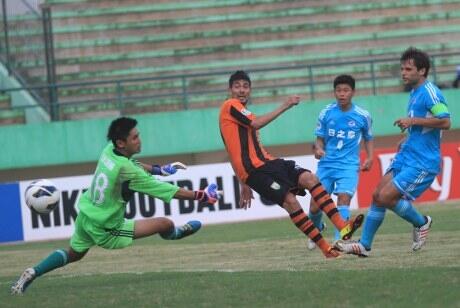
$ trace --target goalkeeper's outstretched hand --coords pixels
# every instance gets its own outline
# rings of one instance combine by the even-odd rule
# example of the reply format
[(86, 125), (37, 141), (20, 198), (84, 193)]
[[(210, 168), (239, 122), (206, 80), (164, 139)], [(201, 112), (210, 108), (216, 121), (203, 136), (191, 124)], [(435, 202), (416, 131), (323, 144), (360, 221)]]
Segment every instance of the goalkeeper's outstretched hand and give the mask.
[(202, 190), (195, 191), (195, 200), (206, 203), (211, 204), (215, 204), (219, 198), (222, 193), (222, 192), (217, 190), (217, 185), (213, 183), (209, 185)]
[(180, 169), (186, 169), (187, 167), (186, 165), (180, 162), (174, 162), (169, 164), (161, 166), (157, 165), (153, 165), (151, 173), (154, 175), (168, 176), (174, 174)]

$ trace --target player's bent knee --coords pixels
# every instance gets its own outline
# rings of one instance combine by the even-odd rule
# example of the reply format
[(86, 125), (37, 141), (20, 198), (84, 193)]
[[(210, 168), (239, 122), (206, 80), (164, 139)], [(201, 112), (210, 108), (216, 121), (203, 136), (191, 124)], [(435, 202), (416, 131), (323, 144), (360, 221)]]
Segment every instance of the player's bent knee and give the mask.
[(311, 189), (312, 187), (316, 185), (319, 181), (318, 177), (314, 174), (310, 172), (306, 171), (299, 176), (299, 178), (298, 185), (303, 188)]
[(387, 207), (390, 205), (391, 201), (389, 197), (390, 196), (388, 196), (380, 190), (373, 192), (373, 203), (378, 206)]
[(283, 207), (289, 214), (293, 213), (301, 209), (300, 205), (296, 198), (294, 194), (290, 193), (288, 193), (285, 198), (284, 200)]
[(157, 223), (159, 226), (159, 233), (162, 234), (169, 234), (173, 229), (174, 231), (175, 226), (173, 221), (167, 218), (162, 217), (160, 218), (156, 218), (158, 219), (154, 222)]
[(135, 222), (134, 233), (134, 238), (136, 239), (141, 238), (159, 233), (170, 233), (174, 228), (174, 223), (170, 219), (163, 217), (158, 217), (160, 218), (155, 218), (139, 220)]
[(69, 248), (67, 252), (68, 256), (68, 262), (66, 263), (70, 263), (78, 261), (82, 259), (86, 254), (89, 250), (89, 249), (86, 250), (82, 252), (78, 252), (74, 250), (71, 248)]
[(343, 193), (339, 194), (338, 195), (337, 200), (337, 204), (342, 205), (350, 205), (352, 197), (353, 196), (351, 196), (347, 194), (341, 194)]
[(373, 203), (377, 204), (377, 205), (381, 203), (382, 200), (381, 197), (380, 191), (374, 191), (374, 194), (373, 192), (372, 197)]

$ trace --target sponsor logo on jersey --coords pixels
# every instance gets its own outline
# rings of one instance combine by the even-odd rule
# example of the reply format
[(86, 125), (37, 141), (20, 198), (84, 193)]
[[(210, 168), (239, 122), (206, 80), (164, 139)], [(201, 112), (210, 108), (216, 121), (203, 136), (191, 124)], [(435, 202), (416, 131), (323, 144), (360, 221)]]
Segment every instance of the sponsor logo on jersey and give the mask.
[(251, 112), (245, 108), (244, 107), (241, 111), (242, 114), (246, 116), (252, 115), (251, 114)]
[(270, 187), (275, 190), (279, 190), (281, 188), (279, 183), (275, 182), (273, 182)]
[(110, 170), (114, 169), (115, 163), (111, 160), (104, 154), (104, 156), (103, 154), (101, 160), (106, 167)]
[(354, 120), (350, 120), (348, 123), (348, 126), (351, 127), (355, 127), (356, 126), (356, 122)]

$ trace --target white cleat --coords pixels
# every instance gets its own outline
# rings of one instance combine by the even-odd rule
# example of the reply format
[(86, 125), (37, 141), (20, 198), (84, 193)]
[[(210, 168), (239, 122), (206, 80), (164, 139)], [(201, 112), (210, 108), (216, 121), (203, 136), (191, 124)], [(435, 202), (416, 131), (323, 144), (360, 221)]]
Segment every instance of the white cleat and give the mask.
[(27, 268), (21, 275), (17, 281), (12, 285), (11, 290), (11, 294), (22, 294), (24, 293), (26, 289), (36, 277), (35, 269), (31, 268)]
[(369, 255), (369, 251), (365, 249), (365, 247), (358, 241), (349, 241), (339, 240), (335, 242), (334, 247), (340, 251), (345, 253), (347, 254), (351, 254), (356, 255), (360, 257), (368, 257)]
[(316, 248), (316, 244), (313, 240), (312, 241), (309, 237), (307, 241), (307, 246), (308, 250), (314, 250)]
[(424, 245), (426, 241), (428, 233), (431, 227), (432, 222), (432, 218), (429, 216), (425, 216), (426, 220), (425, 224), (419, 227), (415, 227), (413, 230), (413, 240), (412, 249), (413, 251), (417, 251), (421, 249)]
[[(316, 247), (317, 246), (315, 242), (309, 238), (307, 240), (307, 246), (308, 250), (314, 250)], [(325, 229), (326, 231), (326, 225), (323, 221), (322, 223), (322, 227), (320, 231), (322, 233)]]

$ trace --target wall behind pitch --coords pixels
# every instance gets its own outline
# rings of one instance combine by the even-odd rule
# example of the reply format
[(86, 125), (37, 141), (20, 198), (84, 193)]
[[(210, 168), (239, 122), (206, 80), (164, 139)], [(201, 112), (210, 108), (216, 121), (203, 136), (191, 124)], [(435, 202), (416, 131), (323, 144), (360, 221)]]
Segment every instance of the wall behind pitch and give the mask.
[[(41, 166), (58, 165), (96, 161), (106, 142), (105, 135), (111, 119), (90, 119), (86, 120), (56, 122), (41, 124), (15, 125), (0, 127), (0, 139), (3, 143), (0, 159), (0, 170)], [(205, 152), (223, 150), (218, 124), (219, 109), (212, 108), (141, 115), (134, 116), (138, 119), (143, 144), (141, 156), (158, 156), (176, 154)], [(319, 112), (330, 100), (302, 103), (282, 115), (275, 121), (261, 130), (261, 137), (265, 146), (270, 146), (310, 142), (314, 140), (314, 130)], [(357, 97), (356, 103), (370, 111), (374, 121), (374, 135), (379, 136), (400, 134), (399, 128), (393, 126), (394, 119), (405, 116), (408, 93), (382, 96)], [(445, 95), (449, 103), (449, 108), (452, 115), (452, 129), (460, 128), (460, 104), (454, 103), (460, 100), (460, 90), (445, 90)], [(248, 108), (256, 114), (262, 114), (274, 109), (279, 104), (265, 104), (263, 105), (252, 105)]]
[[(160, 179), (191, 190), (196, 190), (204, 187), (211, 183), (217, 183), (219, 190), (224, 190), (224, 195), (214, 206), (190, 200), (178, 200), (174, 199), (168, 204), (160, 200), (136, 193), (127, 205), (126, 218), (131, 219), (139, 219), (155, 217), (168, 217), (178, 224), (182, 224), (190, 220), (199, 220), (206, 224), (212, 224), (273, 218), (286, 217), (286, 212), (277, 205), (267, 200), (263, 200), (256, 193), (251, 209), (245, 210), (238, 206), (239, 194), (239, 184), (229, 163), (214, 164), (191, 166), (186, 170), (167, 177), (160, 177)], [(24, 192), (31, 181), (23, 181), (17, 184), (14, 208), (20, 215), (16, 215), (14, 221), (6, 221), (3, 230), (14, 226), (15, 230), (21, 229), (21, 236), (17, 233), (15, 238), (11, 237), (0, 238), (0, 242), (17, 241), (30, 241), (67, 238), (71, 236), (78, 211), (77, 202), (81, 195), (88, 187), (92, 179), (91, 175), (84, 176), (55, 178), (51, 179), (61, 191), (61, 198), (59, 206), (49, 214), (39, 215), (29, 210), (24, 201)], [(316, 164), (314, 157), (310, 156), (293, 157), (299, 164), (308, 168), (315, 168)], [(12, 207), (3, 208), (3, 200), (0, 218)], [(309, 198), (302, 198), (302, 202), (305, 206), (309, 203)], [(357, 207), (355, 199), (352, 206)]]
[[(261, 198), (256, 194), (251, 208), (247, 210), (238, 207), (239, 193), (239, 184), (229, 163), (214, 164), (191, 166), (186, 170), (160, 179), (191, 190), (201, 189), (211, 183), (216, 183), (220, 190), (224, 190), (224, 195), (216, 205), (212, 206), (194, 201), (174, 200), (169, 204), (141, 194), (136, 194), (127, 205), (126, 217), (130, 219), (138, 219), (154, 217), (169, 217), (179, 225), (189, 220), (198, 219), (205, 224), (209, 224), (275, 218), (287, 218), (287, 213), (277, 205)], [(47, 215), (38, 215), (30, 211), (24, 203), (23, 194), (30, 181), (0, 185), (0, 242), (47, 240), (70, 237), (73, 231), (74, 222), (78, 212), (77, 203), (79, 198), (85, 189), (89, 186), (92, 175), (50, 179), (61, 189), (61, 200), (59, 205), (54, 211)], [(443, 168), (428, 190), (416, 201), (429, 202), (460, 199), (460, 178), (456, 175), (460, 174), (460, 143), (447, 143), (442, 145)], [(370, 205), (372, 193), (389, 164), (391, 158), (394, 154), (394, 149), (377, 149), (374, 156), (374, 165), (372, 171), (361, 173), (357, 192), (352, 200), (351, 208), (364, 208)], [(317, 163), (312, 155), (289, 157), (298, 163), (298, 164), (315, 172)], [(298, 198), (302, 206), (307, 209), (310, 200), (308, 196)]]

